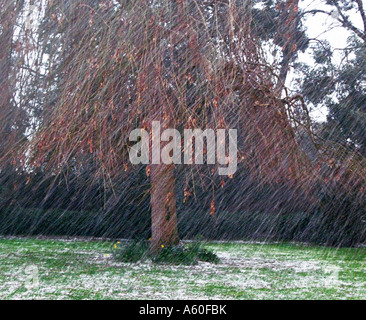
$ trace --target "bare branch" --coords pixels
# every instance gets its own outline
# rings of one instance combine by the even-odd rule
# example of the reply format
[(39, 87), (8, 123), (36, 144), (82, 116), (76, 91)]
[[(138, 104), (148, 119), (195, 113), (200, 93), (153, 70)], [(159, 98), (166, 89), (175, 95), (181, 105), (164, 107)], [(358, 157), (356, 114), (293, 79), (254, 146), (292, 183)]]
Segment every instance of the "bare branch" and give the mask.
[(349, 17), (346, 16), (343, 12), (341, 8), (336, 0), (331, 0), (331, 1), (336, 8), (339, 14), (342, 19), (338, 19), (339, 23), (340, 21), (344, 27), (348, 29), (353, 31), (357, 35), (366, 42), (366, 34), (364, 33), (356, 27), (349, 21)]
[(363, 21), (364, 27), (364, 33), (366, 33), (366, 15), (363, 5), (362, 0), (356, 0), (356, 1), (358, 5), (359, 11)]

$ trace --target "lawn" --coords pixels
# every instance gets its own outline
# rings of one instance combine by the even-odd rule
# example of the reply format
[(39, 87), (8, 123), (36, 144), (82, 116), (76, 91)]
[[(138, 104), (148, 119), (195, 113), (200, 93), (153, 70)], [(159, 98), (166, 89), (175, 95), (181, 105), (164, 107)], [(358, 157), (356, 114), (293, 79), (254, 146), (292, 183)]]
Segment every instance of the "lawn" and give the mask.
[(137, 264), (118, 263), (113, 260), (111, 253), (114, 243), (101, 241), (71, 240), (49, 240), (13, 238), (0, 238), (0, 299), (181, 299), (366, 299), (366, 248), (342, 249), (315, 247), (296, 244), (209, 243), (205, 246), (215, 251), (221, 259), (221, 263), (217, 264), (201, 263), (195, 266), (158, 265), (148, 262)]

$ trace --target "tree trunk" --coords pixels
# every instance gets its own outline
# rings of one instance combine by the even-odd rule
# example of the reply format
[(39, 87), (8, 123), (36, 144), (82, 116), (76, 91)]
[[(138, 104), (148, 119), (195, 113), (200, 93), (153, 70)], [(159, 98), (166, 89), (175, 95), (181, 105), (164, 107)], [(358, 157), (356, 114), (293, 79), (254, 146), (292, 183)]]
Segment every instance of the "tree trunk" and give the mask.
[(280, 72), (276, 90), (280, 93), (282, 92), (288, 76), (291, 61), (293, 60), (296, 55), (298, 51), (297, 44), (296, 33), (299, 26), (299, 21), (297, 18), (299, 14), (298, 10), (299, 6), (299, 0), (287, 0), (283, 5), (282, 12), (280, 12), (280, 22), (282, 27), (279, 36), (281, 37), (284, 44), (282, 50), (283, 57), (280, 63)]
[(0, 35), (0, 113), (0, 134), (1, 138), (0, 145), (0, 160), (9, 150), (13, 144), (10, 138), (15, 119), (15, 107), (12, 103), (12, 98), (15, 84), (11, 77), (12, 66), (13, 40), (15, 25), (24, 3), (24, 0), (19, 1), (9, 1), (0, 4), (0, 23), (3, 28), (3, 30)]
[(179, 240), (177, 223), (176, 202), (175, 188), (174, 165), (168, 165), (160, 164), (158, 165), (151, 165), (151, 171), (150, 175), (151, 187), (152, 229), (152, 234), (151, 249), (154, 254), (158, 253), (164, 245), (166, 247), (179, 244)]

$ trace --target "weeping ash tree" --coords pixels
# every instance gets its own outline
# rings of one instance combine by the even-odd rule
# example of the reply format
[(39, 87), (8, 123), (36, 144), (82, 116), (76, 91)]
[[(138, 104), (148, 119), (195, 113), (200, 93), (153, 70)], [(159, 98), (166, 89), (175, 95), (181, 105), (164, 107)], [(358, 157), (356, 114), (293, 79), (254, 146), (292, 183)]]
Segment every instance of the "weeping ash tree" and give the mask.
[[(281, 99), (282, 87), (281, 79), (265, 61), (258, 41), (251, 32), (252, 20), (250, 2), (223, 1), (120, 1), (116, 4), (110, 1), (92, 3), (82, 0), (63, 3), (65, 11), (58, 10), (58, 4), (50, 2), (47, 13), (66, 36), (61, 46), (63, 53), (62, 62), (58, 64), (59, 84), (57, 101), (46, 109), (42, 121), (28, 148), (31, 152), (31, 164), (36, 167), (42, 165), (55, 170), (71, 163), (81, 163), (92, 156), (99, 169), (97, 173), (107, 179), (124, 172), (136, 169), (129, 161), (130, 140), (129, 135), (133, 129), (143, 128), (150, 132), (153, 121), (160, 121), (163, 128), (188, 129), (203, 128), (220, 129), (237, 129), (239, 133), (239, 160), (255, 175), (260, 175), (262, 179), (278, 181), (296, 179), (306, 158), (300, 154), (288, 114), (290, 104)], [(150, 179), (150, 196), (152, 223), (152, 249), (157, 252), (162, 245), (173, 245), (179, 242), (177, 223), (175, 185), (176, 174), (174, 165), (155, 164), (146, 166), (146, 172)], [(196, 165), (178, 172), (188, 179), (195, 174), (204, 178), (217, 174), (214, 166), (208, 170)], [(213, 200), (211, 207), (212, 214), (216, 208)], [(291, 44), (284, 43), (285, 48)]]
[[(113, 185), (114, 178), (124, 175), (127, 180), (132, 171), (144, 168), (150, 181), (150, 198), (152, 225), (152, 250), (157, 253), (162, 245), (169, 246), (179, 243), (176, 206), (176, 180), (183, 184), (185, 198), (190, 196), (189, 183), (193, 178), (197, 184), (209, 189), (219, 181), (219, 186), (223, 188), (226, 179), (236, 183), (244, 171), (262, 184), (288, 185), (302, 196), (297, 200), (313, 203), (311, 210), (320, 206), (316, 194), (329, 188), (323, 181), (342, 182), (342, 192), (348, 194), (350, 186), (355, 186), (354, 182), (363, 183), (359, 162), (350, 156), (333, 171), (334, 148), (313, 140), (309, 116), (301, 96), (290, 97), (284, 86), (289, 66), (296, 56), (299, 41), (298, 24), (298, 1), (279, 1), (273, 12), (280, 23), (276, 42), (282, 49), (283, 60), (278, 65), (265, 61), (266, 52), (262, 47), (251, 1), (203, 1), (185, 0), (127, 1), (50, 0), (38, 4), (45, 7), (37, 42), (30, 51), (38, 53), (39, 64), (44, 66), (41, 82), (36, 76), (28, 81), (43, 99), (31, 105), (40, 105), (40, 113), (28, 110), (35, 125), (20, 154), (28, 171), (40, 169), (56, 174), (66, 168), (76, 173), (92, 162), (96, 170), (92, 173)], [(142, 128), (151, 133), (153, 121), (160, 121), (162, 128), (183, 129), (238, 129), (238, 172), (226, 178), (218, 177), (217, 164), (181, 166), (158, 164), (135, 166), (130, 163), (129, 155), (132, 145), (128, 135), (136, 128)], [(321, 150), (321, 156), (311, 160), (301, 146), (298, 138), (304, 136)], [(211, 205), (211, 214), (216, 213), (214, 196)], [(162, 149), (168, 142), (161, 142)]]

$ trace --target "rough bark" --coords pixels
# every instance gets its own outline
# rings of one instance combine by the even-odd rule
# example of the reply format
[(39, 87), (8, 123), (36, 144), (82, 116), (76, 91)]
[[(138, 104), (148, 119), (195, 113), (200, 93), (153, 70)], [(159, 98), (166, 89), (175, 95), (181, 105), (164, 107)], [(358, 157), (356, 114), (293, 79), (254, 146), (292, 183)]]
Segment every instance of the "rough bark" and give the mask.
[(153, 253), (158, 253), (162, 246), (167, 247), (173, 245), (177, 245), (179, 241), (177, 222), (176, 203), (174, 169), (174, 165), (167, 165), (161, 164), (159, 165), (152, 165), (151, 168), (150, 178), (151, 184), (151, 199), (152, 221), (152, 235), (151, 248)]

